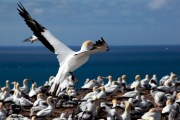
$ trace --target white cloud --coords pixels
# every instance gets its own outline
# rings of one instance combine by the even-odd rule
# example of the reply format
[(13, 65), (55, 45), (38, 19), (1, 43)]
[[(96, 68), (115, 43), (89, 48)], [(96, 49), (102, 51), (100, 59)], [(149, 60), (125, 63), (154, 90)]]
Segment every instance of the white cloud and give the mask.
[(168, 1), (169, 0), (152, 0), (148, 3), (148, 7), (152, 10), (155, 10), (160, 9), (167, 5)]

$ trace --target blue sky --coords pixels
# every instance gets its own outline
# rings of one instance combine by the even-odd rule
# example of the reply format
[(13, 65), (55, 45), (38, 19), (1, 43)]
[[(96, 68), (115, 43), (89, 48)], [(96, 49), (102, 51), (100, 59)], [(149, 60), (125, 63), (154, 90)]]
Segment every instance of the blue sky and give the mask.
[[(180, 0), (20, 0), (24, 6), (34, 19), (51, 31), (52, 34), (67, 45), (81, 45), (84, 41), (89, 39), (93, 41), (97, 40), (101, 37), (103, 37), (109, 45), (157, 45), (176, 44), (180, 44)], [(18, 0), (0, 0), (0, 46), (30, 46), (30, 43), (23, 43), (22, 41), (33, 34), (23, 20), (19, 15), (17, 9)], [(43, 44), (36, 42), (32, 46), (41, 45)]]

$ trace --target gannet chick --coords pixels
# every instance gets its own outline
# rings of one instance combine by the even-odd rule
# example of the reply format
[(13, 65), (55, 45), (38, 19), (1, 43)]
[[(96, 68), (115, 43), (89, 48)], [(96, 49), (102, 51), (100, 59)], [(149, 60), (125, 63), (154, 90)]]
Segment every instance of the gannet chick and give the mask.
[(130, 112), (131, 108), (131, 106), (129, 102), (127, 101), (125, 101), (125, 110), (123, 114), (122, 115), (122, 119), (125, 120), (131, 120)]
[(138, 86), (140, 89), (141, 85), (141, 81), (140, 83), (141, 78), (140, 75), (136, 75), (135, 78), (135, 80), (130, 87), (132, 89), (136, 87), (134, 86)]
[(110, 75), (106, 78), (108, 78), (108, 83), (104, 85), (105, 88), (110, 86), (112, 84), (113, 80), (111, 75)]
[(38, 41), (38, 38), (34, 35), (33, 35), (30, 37), (25, 39), (23, 42), (30, 42), (31, 44), (36, 41)]
[(48, 105), (48, 107), (44, 109), (43, 109), (36, 114), (37, 117), (47, 117), (53, 114), (55, 106), (54, 105), (51, 100), (53, 99), (51, 98), (53, 97), (49, 96), (46, 101)]
[(150, 112), (146, 112), (142, 117), (142, 119), (148, 119), (150, 117), (154, 118), (154, 120), (161, 120), (161, 115), (160, 111), (156, 108), (153, 108), (148, 111)]

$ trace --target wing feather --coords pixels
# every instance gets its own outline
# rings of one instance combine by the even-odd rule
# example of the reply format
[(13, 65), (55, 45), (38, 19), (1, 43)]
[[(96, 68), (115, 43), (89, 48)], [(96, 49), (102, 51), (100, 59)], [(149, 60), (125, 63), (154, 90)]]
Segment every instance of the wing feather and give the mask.
[(34, 20), (23, 6), (20, 2), (18, 5), (20, 7), (16, 9), (20, 12), (19, 13), (29, 27), (33, 32), (36, 37), (38, 37), (38, 38), (42, 43), (43, 44), (48, 48), (48, 49), (56, 54), (58, 54), (58, 58), (59, 62), (62, 62), (67, 55), (72, 53), (75, 51), (73, 51), (68, 47), (65, 45), (60, 41), (53, 36), (45, 27), (40, 24), (35, 20)]

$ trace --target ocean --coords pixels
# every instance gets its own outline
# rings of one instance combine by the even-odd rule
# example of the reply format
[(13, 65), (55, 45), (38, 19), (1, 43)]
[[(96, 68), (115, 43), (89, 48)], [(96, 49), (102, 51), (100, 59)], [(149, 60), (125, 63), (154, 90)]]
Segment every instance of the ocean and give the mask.
[[(135, 80), (134, 79), (135, 75), (139, 74), (143, 79), (147, 73), (152, 77), (153, 73), (157, 75), (158, 80), (162, 78), (163, 76), (168, 75), (172, 72), (177, 73), (175, 74), (180, 75), (180, 45), (165, 45), (161, 46), (109, 46), (109, 51), (107, 52), (95, 54), (90, 57), (89, 61), (75, 71), (74, 73), (79, 82), (78, 83), (77, 88), (81, 87), (86, 79), (87, 78), (92, 79), (96, 79), (100, 75), (105, 77), (111, 74), (114, 80), (123, 75), (126, 74), (128, 78), (128, 84)], [(0, 82), (1, 80), (0, 86), (4, 86), (6, 80), (10, 80), (10, 82), (17, 81), (22, 85), (23, 78), (28, 78), (32, 80), (36, 81), (37, 85), (39, 86), (49, 79), (49, 76), (55, 76), (59, 68), (59, 64), (55, 54), (51, 52), (43, 46), (27, 47), (28, 46), (22, 47), (10, 47), (0, 46)], [(69, 47), (74, 50), (77, 51), (81, 48), (76, 46), (77, 47)], [(105, 80), (106, 83), (109, 80)], [(28, 84), (31, 85), (31, 83)]]

